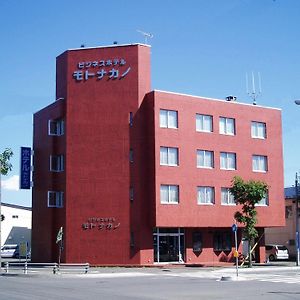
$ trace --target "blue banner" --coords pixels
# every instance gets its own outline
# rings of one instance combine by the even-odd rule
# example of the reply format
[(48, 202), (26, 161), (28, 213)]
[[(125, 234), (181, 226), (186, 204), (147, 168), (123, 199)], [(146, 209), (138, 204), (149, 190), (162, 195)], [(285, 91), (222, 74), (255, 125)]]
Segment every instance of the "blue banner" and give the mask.
[(21, 147), (21, 160), (20, 167), (21, 165), (20, 174), (20, 189), (30, 189), (31, 185), (30, 174), (31, 176), (31, 148), (29, 147)]

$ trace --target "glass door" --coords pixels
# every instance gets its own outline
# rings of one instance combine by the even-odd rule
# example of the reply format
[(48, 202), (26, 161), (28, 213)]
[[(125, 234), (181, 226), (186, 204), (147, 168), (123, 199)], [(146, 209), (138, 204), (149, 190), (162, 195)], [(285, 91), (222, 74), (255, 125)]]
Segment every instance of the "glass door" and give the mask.
[(153, 235), (154, 255), (154, 262), (184, 262), (184, 233), (180, 231), (177, 227), (176, 229), (156, 229)]

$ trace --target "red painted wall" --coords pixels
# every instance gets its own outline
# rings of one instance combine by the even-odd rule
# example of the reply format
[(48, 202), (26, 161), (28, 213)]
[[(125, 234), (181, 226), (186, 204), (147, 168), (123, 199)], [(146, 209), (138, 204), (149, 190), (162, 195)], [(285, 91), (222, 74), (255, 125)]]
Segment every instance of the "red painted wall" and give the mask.
[[(94, 264), (98, 263), (107, 264), (139, 263), (138, 256), (130, 251), (130, 239), (132, 228), (139, 220), (132, 220), (128, 218), (130, 211), (129, 189), (131, 182), (131, 173), (138, 173), (139, 166), (137, 162), (129, 163), (129, 156), (130, 142), (137, 144), (141, 141), (129, 124), (129, 112), (135, 114), (146, 92), (150, 90), (150, 48), (146, 46), (134, 45), (126, 46), (71, 50), (64, 53), (57, 58), (57, 98), (65, 97), (65, 122), (66, 126), (65, 135), (66, 142), (65, 157), (65, 201), (63, 209), (51, 208), (41, 209), (37, 206), (46, 201), (43, 191), (43, 199), (38, 198), (37, 193), (41, 184), (36, 175), (36, 184), (33, 199), (39, 213), (34, 214), (35, 224), (40, 224), (45, 217), (51, 215), (56, 211), (66, 212), (57, 217), (57, 223), (64, 227), (64, 249), (62, 259), (68, 262), (78, 262), (87, 261)], [(37, 165), (42, 177), (59, 176), (39, 167), (48, 159), (52, 149), (48, 145), (44, 145), (45, 149), (42, 154), (36, 153)], [(36, 114), (36, 118), (45, 127), (51, 112), (47, 109)], [(45, 239), (48, 239), (49, 249), (55, 248), (55, 236), (53, 232), (46, 237), (39, 237), (41, 244), (45, 245)], [(35, 144), (40, 143), (46, 133), (40, 131), (39, 124), (36, 120), (35, 125)], [(112, 60), (112, 65), (92, 67), (91, 63), (103, 61), (107, 64), (107, 60)], [(47, 256), (37, 255), (36, 259), (54, 259), (49, 252)], [(116, 78), (108, 78), (112, 69), (117, 70)], [(98, 78), (97, 72), (103, 69), (104, 75), (102, 79)], [(43, 187), (46, 191), (51, 181), (48, 180)], [(82, 72), (77, 79), (73, 74), (77, 71)], [(82, 224), (87, 224), (89, 229), (83, 229)], [(126, 64), (120, 64), (121, 59), (125, 60)], [(47, 227), (52, 227), (51, 223), (47, 221)], [(119, 59), (118, 63), (114, 64), (114, 59)], [(37, 233), (33, 237), (38, 242)], [(87, 70), (89, 76), (85, 76)]]
[[(238, 207), (221, 205), (221, 187), (230, 187), (232, 178), (237, 175), (245, 179), (264, 180), (269, 186), (269, 206), (257, 207), (258, 215), (258, 227), (273, 226), (284, 226), (283, 173), (281, 115), (281, 111), (277, 109), (272, 109), (232, 102), (206, 99), (164, 92), (155, 92), (150, 95), (154, 98), (155, 128), (155, 158), (156, 180), (156, 217), (155, 226), (162, 227), (230, 227), (233, 221), (233, 216)], [(160, 204), (160, 184), (179, 184), (179, 205)], [(160, 146), (170, 146), (179, 148), (179, 167), (160, 166)], [(178, 110), (178, 129), (172, 129), (160, 128), (159, 121), (159, 109)], [(196, 149), (214, 150), (214, 161), (215, 165), (213, 169), (201, 169), (196, 167)], [(215, 205), (197, 205), (197, 186), (215, 186)], [(210, 133), (196, 132), (196, 113), (212, 115), (214, 131)], [(220, 155), (222, 151), (236, 153), (237, 163), (237, 170), (232, 171), (226, 170), (220, 170)], [(234, 118), (236, 125), (236, 135), (232, 136), (219, 134), (219, 116)], [(268, 157), (268, 171), (264, 173), (252, 172), (252, 154), (264, 155)], [(265, 122), (267, 129), (267, 139), (251, 139), (251, 121)]]
[(40, 111), (34, 115), (34, 128), (33, 139), (34, 159), (33, 163), (34, 167), (33, 178), (34, 186), (32, 190), (32, 260), (39, 262), (58, 261), (58, 249), (55, 243), (56, 235), (60, 226), (64, 226), (65, 222), (65, 208), (48, 208), (47, 195), (47, 191), (65, 190), (65, 173), (54, 173), (49, 171), (50, 167), (49, 159), (51, 154), (60, 154), (65, 153), (66, 149), (65, 140), (65, 136), (48, 136), (48, 120), (60, 118), (65, 115), (65, 100), (59, 100)]
[[(136, 112), (144, 94), (150, 89), (149, 75), (145, 78), (142, 74), (150, 74), (150, 47), (137, 46), (96, 49), (87, 49), (83, 51), (69, 51), (68, 57), (67, 132), (67, 198), (66, 207), (67, 211), (66, 246), (66, 261), (81, 261), (85, 260), (94, 263), (115, 264), (119, 263), (124, 264), (129, 262), (130, 252), (130, 235), (132, 231), (128, 217), (130, 209), (129, 193), (130, 181), (130, 168), (129, 157), (130, 141), (129, 112)], [(124, 73), (130, 67), (130, 72), (122, 79), (111, 79), (103, 78), (101, 82), (92, 78), (86, 81), (76, 82), (72, 76), (77, 64), (82, 61), (92, 61), (100, 58), (105, 60), (117, 58), (122, 58), (126, 60), (126, 65), (119, 67), (120, 73)], [(106, 218), (112, 217), (116, 219), (113, 226), (121, 225), (114, 230), (100, 230), (96, 228), (84, 230), (79, 226), (91, 217)], [(139, 65), (141, 57), (143, 57), (143, 65)], [(133, 263), (138, 262), (133, 256)]]
[[(34, 115), (34, 165), (32, 256), (34, 261), (58, 261), (58, 248), (55, 242), (59, 226), (64, 226), (64, 250), (61, 257), (64, 262), (88, 262), (92, 264), (153, 264), (153, 237), (152, 232), (154, 227), (185, 227), (185, 257), (188, 264), (232, 259), (232, 253), (217, 253), (213, 251), (212, 237), (215, 230), (230, 230), (237, 206), (221, 206), (220, 201), (220, 187), (230, 187), (233, 176), (238, 175), (246, 179), (260, 179), (269, 183), (269, 206), (258, 208), (258, 227), (275, 226), (284, 226), (283, 173), (281, 119), (281, 110), (157, 91), (150, 92), (150, 47), (141, 45), (72, 49), (57, 57), (57, 77), (56, 98), (62, 98)], [(176, 205), (160, 204), (160, 184), (179, 184), (180, 203)], [(160, 166), (160, 146), (179, 147), (179, 167)], [(159, 109), (178, 110), (179, 129), (166, 129), (159, 126)], [(215, 167), (211, 170), (196, 168), (196, 149), (213, 150), (215, 154)], [(215, 205), (197, 205), (197, 187), (201, 185), (215, 186)], [(213, 115), (214, 133), (196, 132), (195, 113)], [(220, 170), (220, 151), (237, 153), (237, 171)], [(219, 134), (219, 116), (236, 118), (236, 136), (228, 136)], [(53, 189), (63, 190), (65, 196), (63, 208), (47, 208), (47, 191)], [(48, 119), (65, 118), (65, 135), (60, 137), (48, 137)], [(269, 168), (267, 173), (252, 173), (252, 154), (267, 155)], [(65, 171), (61, 173), (49, 172), (49, 155), (65, 153)], [(267, 123), (267, 140), (251, 139), (251, 120)], [(203, 232), (204, 246), (202, 253), (193, 253), (192, 236), (194, 230)], [(112, 65), (94, 66), (102, 60), (112, 60)], [(119, 72), (115, 78), (108, 78), (113, 68)], [(120, 61), (114, 65), (113, 59), (123, 59), (127, 62), (120, 66)], [(129, 162), (129, 150), (133, 149), (133, 162)], [(128, 124), (130, 111), (133, 115), (132, 125)], [(129, 194), (129, 188), (133, 186), (133, 200)], [(103, 69), (102, 78), (96, 73)], [(259, 251), (263, 257), (262, 245)]]

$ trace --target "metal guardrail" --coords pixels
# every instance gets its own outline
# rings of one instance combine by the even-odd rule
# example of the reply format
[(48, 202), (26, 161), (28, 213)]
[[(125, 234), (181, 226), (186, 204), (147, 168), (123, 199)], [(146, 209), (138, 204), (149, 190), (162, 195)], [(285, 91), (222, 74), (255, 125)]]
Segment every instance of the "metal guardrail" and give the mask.
[(55, 274), (61, 271), (84, 271), (85, 274), (87, 274), (90, 268), (89, 263), (86, 263), (82, 264), (78, 263), (70, 264), (64, 263), (58, 264), (56, 262), (53, 268), (53, 274)]
[(48, 269), (52, 270), (53, 274), (56, 274), (63, 271), (64, 272), (72, 272), (83, 271), (86, 275), (88, 272), (90, 267), (89, 263), (73, 263), (75, 264), (69, 263), (60, 263), (62, 264), (54, 263), (39, 263), (23, 262), (25, 263), (17, 262), (6, 262), (4, 267), (5, 273), (8, 273), (13, 270), (22, 270), (24, 274), (28, 274), (29, 270)]

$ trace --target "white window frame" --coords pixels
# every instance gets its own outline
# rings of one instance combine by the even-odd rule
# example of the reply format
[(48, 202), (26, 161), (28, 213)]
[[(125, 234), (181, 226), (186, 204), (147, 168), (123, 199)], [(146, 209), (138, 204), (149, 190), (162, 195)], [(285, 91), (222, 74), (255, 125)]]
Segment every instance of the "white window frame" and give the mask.
[[(214, 168), (214, 152), (209, 150), (207, 150), (197, 149), (197, 168), (201, 168), (212, 169)], [(202, 166), (201, 163), (201, 155), (203, 152), (203, 160), (204, 164)]]
[[(163, 204), (178, 204), (179, 202), (179, 186), (177, 185), (169, 185), (161, 184), (160, 187), (160, 203)], [(165, 200), (163, 199), (162, 190), (162, 188), (167, 188), (167, 198), (169, 199)], [(172, 201), (171, 196), (171, 192), (174, 191), (175, 191), (176, 201)]]
[[(261, 155), (252, 155), (252, 171), (255, 172), (266, 173), (268, 170), (268, 160), (267, 156)], [(262, 163), (263, 161), (263, 165)], [(257, 167), (258, 165), (258, 169)]]
[[(50, 155), (50, 160), (49, 158), (50, 164), (50, 171), (53, 172), (60, 172), (64, 171), (64, 155)], [(56, 163), (55, 161), (56, 159)]]
[[(261, 139), (266, 139), (266, 123), (263, 122), (251, 121), (251, 136), (252, 138)], [(259, 127), (262, 127), (262, 131), (261, 133), (261, 128)]]
[[(57, 208), (61, 208), (63, 207), (64, 193), (60, 191), (48, 191), (47, 197), (48, 207), (51, 208), (55, 207)], [(53, 197), (54, 197), (54, 199), (50, 199)]]
[[(199, 132), (209, 132), (207, 133), (213, 132), (213, 116), (209, 115), (201, 114), (196, 114), (196, 131)], [(207, 123), (205, 122), (208, 122), (209, 128), (206, 127)]]
[[(160, 127), (162, 128), (166, 128), (177, 129), (178, 127), (178, 111), (172, 110), (160, 109)], [(176, 118), (176, 124), (174, 125), (172, 124), (171, 120), (171, 114), (175, 114)], [(166, 122), (163, 122), (163, 116), (166, 120)]]
[[(160, 149), (160, 165), (165, 166), (177, 166), (179, 165), (178, 161), (178, 148), (176, 147), (169, 147), (161, 146)], [(174, 163), (172, 163), (170, 158), (172, 154), (171, 155), (171, 151), (174, 151), (176, 159), (175, 158), (176, 162)], [(166, 151), (166, 162), (164, 162), (164, 155), (163, 151)]]
[[(235, 119), (233, 118), (223, 117), (219, 117), (219, 133), (225, 135), (230, 135), (234, 136), (236, 134), (236, 130)], [(228, 122), (233, 122), (233, 133), (230, 129), (230, 123)], [(224, 127), (223, 129), (222, 122), (223, 120), (224, 122)]]
[(51, 136), (60, 136), (64, 135), (64, 120), (62, 119), (52, 119), (48, 120), (48, 135)]
[(230, 189), (226, 187), (222, 187), (221, 190), (221, 205), (236, 206), (236, 201), (235, 203), (234, 196), (230, 193)]
[(266, 197), (264, 197), (254, 206), (269, 206), (269, 198), (268, 191), (265, 196)]
[[(214, 187), (208, 186), (198, 186), (197, 189), (197, 204), (200, 205), (213, 205), (215, 202), (215, 191)], [(201, 197), (200, 197), (204, 192), (205, 198), (206, 199), (201, 199)], [(209, 198), (209, 195), (211, 195), (211, 198)]]
[[(237, 168), (237, 166), (236, 153), (230, 152), (220, 152), (220, 169), (225, 170), (236, 170)], [(234, 168), (231, 168), (229, 165), (229, 159), (232, 154), (234, 158)], [(226, 166), (222, 166), (222, 159), (225, 159), (225, 162)]]

